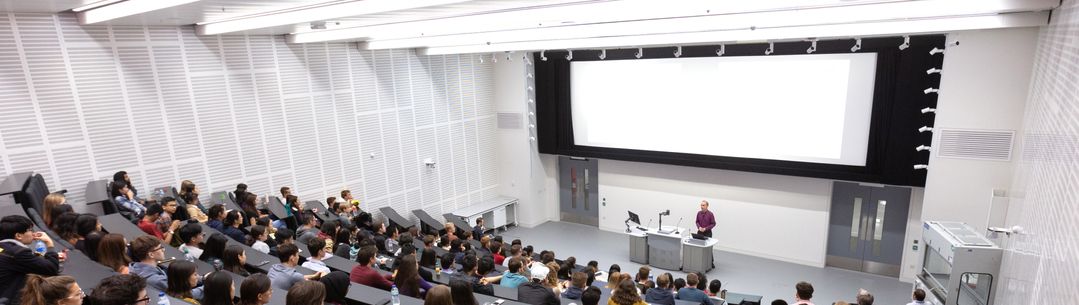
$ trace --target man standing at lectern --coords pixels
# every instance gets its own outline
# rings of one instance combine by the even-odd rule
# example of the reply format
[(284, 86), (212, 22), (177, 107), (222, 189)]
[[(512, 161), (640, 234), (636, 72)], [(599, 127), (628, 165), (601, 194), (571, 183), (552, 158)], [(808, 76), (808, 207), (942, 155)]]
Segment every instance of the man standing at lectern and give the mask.
[(700, 204), (701, 210), (697, 213), (696, 218), (697, 233), (708, 237), (712, 237), (712, 230), (716, 224), (714, 216), (712, 212), (708, 210), (709, 204), (706, 200), (702, 200)]

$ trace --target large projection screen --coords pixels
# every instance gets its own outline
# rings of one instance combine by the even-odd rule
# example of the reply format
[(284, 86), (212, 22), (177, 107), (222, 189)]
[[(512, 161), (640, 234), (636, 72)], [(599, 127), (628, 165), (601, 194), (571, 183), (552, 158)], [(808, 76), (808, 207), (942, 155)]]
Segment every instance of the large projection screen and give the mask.
[(873, 53), (676, 58), (627, 60), (575, 61), (570, 64), (570, 91), (574, 145), (653, 151), (858, 166), (865, 166), (868, 147), (877, 55)]

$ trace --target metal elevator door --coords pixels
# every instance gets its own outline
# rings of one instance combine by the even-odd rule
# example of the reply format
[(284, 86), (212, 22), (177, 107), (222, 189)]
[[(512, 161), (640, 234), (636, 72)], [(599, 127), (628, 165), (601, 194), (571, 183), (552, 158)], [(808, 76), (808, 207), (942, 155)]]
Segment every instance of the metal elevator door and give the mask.
[(841, 268), (895, 277), (899, 276), (909, 208), (911, 189), (907, 187), (881, 186), (869, 186), (846, 182), (835, 182), (833, 186), (829, 225), (826, 265)]
[(594, 226), (598, 226), (598, 163), (596, 159), (590, 159), (560, 156), (559, 161), (559, 180), (558, 178), (560, 197), (560, 221), (570, 222)]

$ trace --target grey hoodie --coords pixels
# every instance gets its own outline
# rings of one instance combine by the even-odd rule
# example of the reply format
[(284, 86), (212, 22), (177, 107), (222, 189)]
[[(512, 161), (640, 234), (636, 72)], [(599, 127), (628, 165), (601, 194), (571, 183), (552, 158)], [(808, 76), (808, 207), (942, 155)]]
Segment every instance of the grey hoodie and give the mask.
[(304, 280), (304, 276), (296, 271), (294, 267), (285, 266), (284, 264), (279, 263), (273, 265), (267, 275), (271, 281), (273, 287), (286, 291), (296, 283)]

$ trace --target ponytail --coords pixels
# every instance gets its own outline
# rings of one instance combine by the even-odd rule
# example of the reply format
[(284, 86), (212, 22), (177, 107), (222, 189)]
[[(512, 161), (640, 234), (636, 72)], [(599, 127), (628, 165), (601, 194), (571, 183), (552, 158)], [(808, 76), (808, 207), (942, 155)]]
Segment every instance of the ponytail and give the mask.
[(48, 305), (55, 304), (69, 295), (70, 286), (75, 284), (74, 278), (67, 276), (60, 276), (46, 277), (35, 274), (28, 274), (25, 285), (21, 292), (20, 305)]

